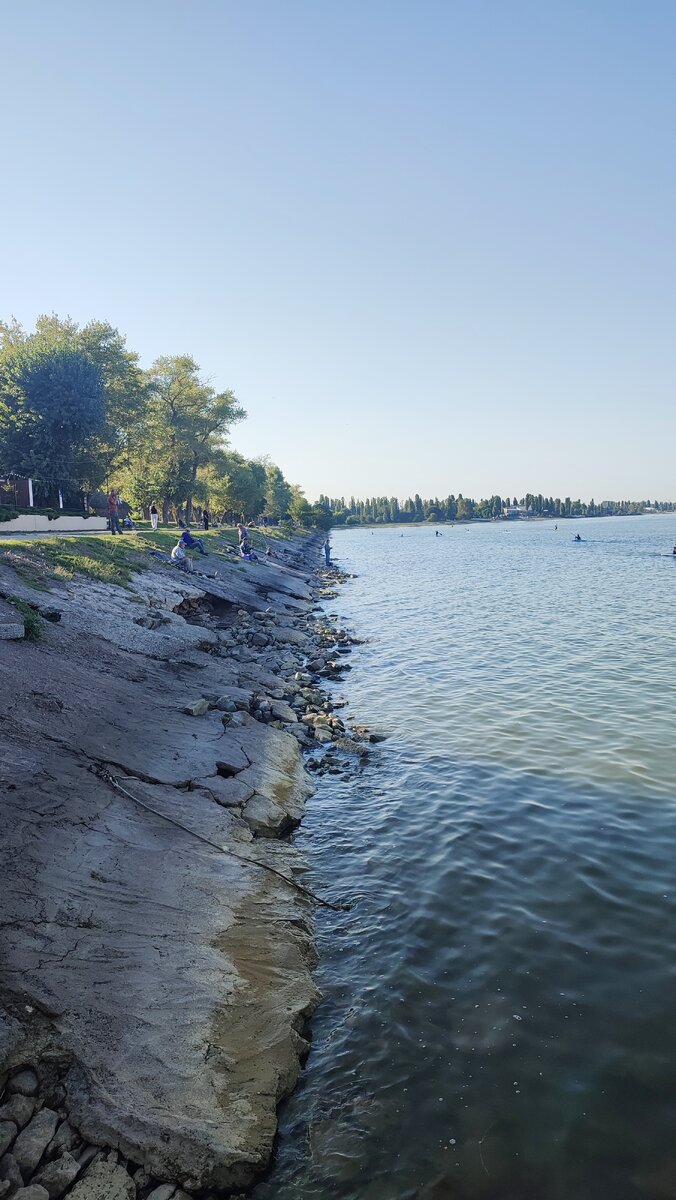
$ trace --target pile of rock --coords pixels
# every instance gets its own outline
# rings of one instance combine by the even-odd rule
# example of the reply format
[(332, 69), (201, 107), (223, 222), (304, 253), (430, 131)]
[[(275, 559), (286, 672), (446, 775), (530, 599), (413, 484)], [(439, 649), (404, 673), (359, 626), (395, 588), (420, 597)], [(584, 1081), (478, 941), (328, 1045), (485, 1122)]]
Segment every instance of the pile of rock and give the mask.
[[(191, 1200), (191, 1194), (174, 1183), (163, 1182), (115, 1149), (97, 1146), (87, 1142), (69, 1120), (64, 1104), (66, 1092), (63, 1082), (68, 1066), (43, 1060), (35, 1066), (20, 1066), (9, 1074), (0, 1098), (0, 1199), (5, 1200), (58, 1200), (66, 1196), (71, 1200)], [(215, 1196), (209, 1194), (206, 1200), (215, 1200)]]

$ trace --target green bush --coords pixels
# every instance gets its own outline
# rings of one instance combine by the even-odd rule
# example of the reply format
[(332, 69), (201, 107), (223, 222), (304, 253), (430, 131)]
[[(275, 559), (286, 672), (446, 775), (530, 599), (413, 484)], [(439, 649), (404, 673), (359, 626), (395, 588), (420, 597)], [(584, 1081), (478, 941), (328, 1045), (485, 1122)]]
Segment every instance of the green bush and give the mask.
[(27, 602), (15, 596), (11, 601), (23, 620), (26, 639), (33, 642), (39, 641), (42, 635), (43, 630), (42, 619), (34, 608)]

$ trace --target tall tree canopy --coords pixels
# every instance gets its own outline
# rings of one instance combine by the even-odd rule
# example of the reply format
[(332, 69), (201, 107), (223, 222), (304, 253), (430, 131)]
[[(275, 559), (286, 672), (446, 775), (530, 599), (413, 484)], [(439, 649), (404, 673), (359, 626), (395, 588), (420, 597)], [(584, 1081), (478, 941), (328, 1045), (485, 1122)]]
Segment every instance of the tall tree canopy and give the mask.
[[(281, 470), (267, 459), (248, 460), (228, 447), (229, 431), (246, 414), (231, 390), (217, 392), (201, 373), (197, 362), (188, 355), (158, 358), (147, 372), (141, 368), (138, 355), (127, 348), (125, 337), (107, 322), (91, 321), (84, 326), (55, 314), (39, 316), (34, 332), (28, 334), (18, 322), (0, 323), (0, 473), (28, 476), (43, 482), (52, 499), (63, 485), (94, 490), (105, 484), (116, 484), (133, 505), (143, 508), (160, 501), (166, 519), (171, 508), (183, 508), (189, 521), (194, 502), (251, 519), (263, 512), (277, 521), (288, 516), (293, 493)], [(309, 506), (304, 500), (300, 507), (306, 521)]]
[(19, 355), (22, 349), (48, 356), (69, 352), (80, 355), (99, 371), (103, 390), (104, 420), (98, 426), (95, 436), (88, 444), (89, 467), (84, 481), (93, 487), (102, 482), (111, 469), (118, 467), (134, 441), (136, 430), (142, 418), (147, 389), (146, 373), (140, 368), (138, 355), (127, 349), (125, 337), (107, 322), (92, 321), (81, 327), (71, 319), (50, 314), (39, 316), (33, 333), (28, 334), (18, 322), (0, 323), (0, 345), (2, 354)]
[(158, 358), (148, 373), (146, 402), (143, 416), (135, 432), (135, 443), (129, 452), (129, 472), (136, 502), (144, 504), (160, 497), (165, 509), (171, 504), (185, 504), (190, 519), (193, 500), (198, 490), (198, 473), (212, 462), (216, 453), (224, 449), (230, 427), (246, 415), (231, 390), (218, 393), (201, 377), (197, 363), (189, 356)]
[(40, 486), (45, 498), (54, 499), (59, 487), (67, 485), (79, 487), (84, 480), (95, 478), (99, 468), (98, 440), (105, 427), (106, 414), (103, 376), (99, 367), (80, 351), (62, 342), (51, 345), (40, 337), (15, 337), (0, 330), (0, 468), (3, 473), (33, 477)]

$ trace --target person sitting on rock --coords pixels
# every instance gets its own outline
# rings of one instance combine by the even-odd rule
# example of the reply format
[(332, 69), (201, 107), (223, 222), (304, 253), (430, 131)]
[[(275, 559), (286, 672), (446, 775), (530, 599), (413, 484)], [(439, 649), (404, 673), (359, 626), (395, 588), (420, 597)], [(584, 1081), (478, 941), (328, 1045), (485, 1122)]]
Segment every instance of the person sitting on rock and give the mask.
[(186, 529), (181, 535), (181, 539), (185, 547), (192, 549), (197, 549), (201, 554), (205, 555), (207, 554), (202, 539), (194, 538), (190, 531)]
[(172, 564), (184, 571), (190, 573), (194, 572), (194, 567), (191, 559), (186, 554), (184, 549), (182, 537), (181, 536), (172, 550), (171, 555)]
[(257, 561), (257, 556), (253, 550), (248, 540), (246, 538), (240, 542), (240, 554), (243, 559), (247, 561)]

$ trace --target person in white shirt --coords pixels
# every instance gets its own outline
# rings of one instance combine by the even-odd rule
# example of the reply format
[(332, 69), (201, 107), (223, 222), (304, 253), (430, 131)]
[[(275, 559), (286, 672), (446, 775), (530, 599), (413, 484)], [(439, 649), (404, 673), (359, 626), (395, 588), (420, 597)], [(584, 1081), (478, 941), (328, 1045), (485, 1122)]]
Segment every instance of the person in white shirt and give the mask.
[(194, 570), (192, 561), (186, 554), (180, 538), (172, 550), (171, 555), (172, 563), (180, 569), (189, 573)]

